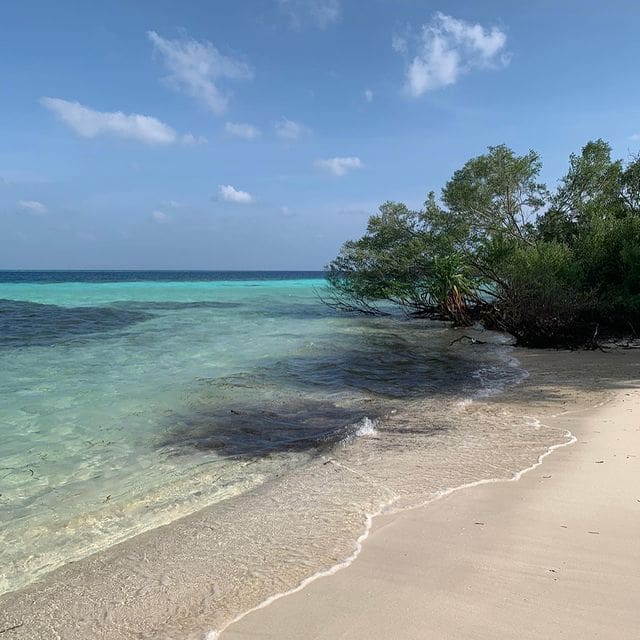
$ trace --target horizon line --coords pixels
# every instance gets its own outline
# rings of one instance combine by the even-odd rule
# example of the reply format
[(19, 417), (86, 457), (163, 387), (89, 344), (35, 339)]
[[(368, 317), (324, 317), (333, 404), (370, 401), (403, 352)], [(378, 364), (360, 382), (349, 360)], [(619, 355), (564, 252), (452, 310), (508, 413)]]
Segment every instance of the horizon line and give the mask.
[(284, 273), (307, 272), (325, 272), (327, 269), (192, 269), (170, 268), (0, 268), (0, 273), (3, 272), (133, 272), (140, 271), (163, 272), (199, 272), (222, 273), (268, 273), (279, 272)]

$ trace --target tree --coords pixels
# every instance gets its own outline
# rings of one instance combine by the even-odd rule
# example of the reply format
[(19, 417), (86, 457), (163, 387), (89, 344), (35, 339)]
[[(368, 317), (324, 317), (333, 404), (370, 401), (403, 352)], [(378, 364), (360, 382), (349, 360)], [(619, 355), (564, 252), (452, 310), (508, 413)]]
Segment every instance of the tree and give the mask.
[(422, 290), (423, 271), (428, 268), (424, 258), (419, 213), (411, 210), (401, 203), (387, 202), (380, 206), (378, 214), (370, 217), (365, 235), (361, 239), (344, 243), (338, 257), (328, 265), (327, 277), (331, 286), (331, 300), (333, 305), (346, 310), (358, 310), (370, 313), (381, 313), (376, 301), (389, 301), (402, 306), (421, 308), (425, 294)]
[(532, 220), (545, 199), (546, 187), (537, 181), (540, 170), (539, 157), (532, 151), (520, 157), (503, 145), (489, 148), (489, 152), (471, 160), (455, 173), (442, 192), (443, 207), (431, 192), (420, 212), (411, 210), (401, 203), (387, 202), (381, 206), (378, 214), (371, 217), (365, 234), (359, 240), (345, 242), (337, 258), (327, 267), (331, 294), (329, 302), (342, 309), (373, 313), (381, 311), (376, 302), (387, 301), (419, 313), (435, 313), (450, 318), (459, 324), (466, 324), (473, 319), (469, 306), (481, 306), (484, 297), (495, 294), (501, 281), (494, 267), (495, 261), (501, 254), (512, 251), (514, 243), (533, 243)]
[(637, 154), (630, 162), (622, 173), (622, 181), (621, 196), (630, 214), (635, 215), (640, 215), (640, 154)]
[(461, 169), (457, 170), (442, 190), (442, 198), (452, 217), (459, 219), (461, 224), (466, 225), (468, 231), (465, 240), (473, 250), (474, 245), (483, 245), (494, 240), (510, 239), (518, 243), (533, 244), (533, 224), (537, 213), (545, 204), (548, 194), (546, 186), (538, 181), (541, 165), (539, 157), (533, 150), (520, 157), (504, 145), (489, 147), (488, 153), (469, 160)]
[[(625, 211), (625, 205), (622, 189), (624, 180), (622, 160), (611, 161), (611, 147), (604, 141), (599, 139), (588, 143), (583, 147), (580, 155), (570, 154), (568, 173), (561, 179), (558, 189), (551, 200), (550, 206), (538, 223), (539, 234), (542, 239), (570, 242), (576, 238), (576, 233), (593, 219), (604, 215), (622, 217)], [(631, 174), (628, 179), (633, 182)]]
[(627, 163), (612, 159), (610, 146), (602, 140), (588, 142), (579, 153), (570, 155), (568, 171), (552, 195), (539, 180), (541, 162), (534, 150), (519, 156), (504, 145), (489, 147), (487, 153), (471, 159), (445, 184), (439, 201), (431, 192), (421, 210), (414, 212), (401, 203), (384, 203), (378, 214), (371, 217), (364, 237), (344, 244), (337, 258), (328, 266), (328, 279), (335, 307), (379, 313), (379, 302), (392, 303), (412, 312), (446, 318), (459, 325), (477, 320), (512, 333), (521, 344), (537, 345), (590, 344), (601, 326), (613, 332), (640, 324), (640, 158), (633, 158)]

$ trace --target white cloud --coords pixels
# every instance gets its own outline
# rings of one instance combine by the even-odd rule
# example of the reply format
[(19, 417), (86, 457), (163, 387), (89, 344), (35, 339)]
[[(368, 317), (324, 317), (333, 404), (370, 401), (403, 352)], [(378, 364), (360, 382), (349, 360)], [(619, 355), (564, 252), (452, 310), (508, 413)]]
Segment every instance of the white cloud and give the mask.
[(163, 224), (169, 222), (170, 218), (170, 216), (162, 211), (158, 210), (154, 210), (152, 213), (152, 218), (156, 223)]
[(276, 133), (281, 139), (292, 141), (299, 139), (304, 134), (308, 131), (306, 127), (301, 124), (283, 117), (281, 120), (274, 125)]
[(369, 89), (365, 89), (364, 94), (365, 100), (368, 102), (372, 102), (374, 97), (374, 95), (373, 91)]
[(187, 146), (192, 146), (204, 144), (208, 142), (207, 138), (203, 136), (195, 136), (190, 133), (181, 136), (181, 143)]
[(137, 114), (126, 114), (122, 112), (100, 112), (77, 103), (57, 98), (44, 97), (39, 101), (79, 135), (86, 138), (94, 138), (101, 135), (110, 135), (154, 145), (164, 145), (176, 143), (179, 138), (176, 132), (169, 126), (154, 117)]
[[(505, 51), (506, 41), (506, 34), (496, 26), (486, 29), (481, 25), (468, 22), (437, 12), (431, 21), (423, 26), (417, 39), (416, 50), (406, 69), (406, 90), (412, 97), (417, 97), (429, 91), (453, 84), (464, 74), (474, 69), (484, 69), (507, 65), (509, 58)], [(410, 47), (405, 39), (394, 37), (392, 47), (398, 52), (408, 56)]]
[(248, 140), (253, 140), (261, 135), (261, 131), (256, 127), (250, 124), (244, 123), (239, 123), (227, 122), (225, 125), (225, 130), (228, 134)]
[(290, 22), (291, 28), (298, 30), (309, 24), (317, 27), (321, 29), (326, 29), (329, 25), (339, 22), (341, 18), (341, 5), (340, 0), (278, 0), (279, 7), (288, 14)]
[(632, 134), (629, 139), (632, 141), (640, 141), (640, 133), (634, 133), (636, 134)]
[(337, 176), (344, 176), (349, 171), (355, 169), (359, 169), (364, 166), (359, 157), (351, 156), (349, 157), (337, 157), (326, 159), (317, 160), (315, 164), (320, 168), (328, 171)]
[(20, 200), (17, 205), (25, 212), (35, 215), (45, 215), (48, 211), (47, 207), (42, 203), (38, 201), (32, 200)]
[(230, 185), (220, 185), (218, 190), (220, 198), (225, 201), (243, 204), (248, 204), (253, 201), (253, 197), (247, 192), (237, 189)]
[(154, 31), (148, 31), (147, 35), (157, 51), (161, 54), (169, 74), (166, 79), (173, 88), (196, 99), (207, 108), (217, 114), (224, 113), (228, 104), (228, 96), (218, 88), (218, 81), (224, 79), (240, 80), (252, 78), (252, 72), (249, 66), (245, 63), (223, 55), (210, 41), (199, 42), (190, 38), (172, 40), (164, 39)]

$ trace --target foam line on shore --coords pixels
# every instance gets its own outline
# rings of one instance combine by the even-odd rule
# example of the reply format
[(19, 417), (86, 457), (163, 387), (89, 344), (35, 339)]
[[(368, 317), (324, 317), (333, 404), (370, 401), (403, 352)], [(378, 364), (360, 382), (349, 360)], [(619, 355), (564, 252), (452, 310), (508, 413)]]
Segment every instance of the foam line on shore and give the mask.
[(225, 630), (251, 613), (264, 608), (283, 597), (291, 595), (302, 590), (311, 583), (320, 578), (330, 576), (351, 565), (360, 554), (365, 540), (369, 537), (372, 527), (374, 518), (384, 513), (389, 514), (425, 507), (430, 504), (459, 491), (486, 484), (505, 482), (516, 482), (524, 475), (540, 466), (546, 457), (556, 450), (577, 443), (577, 437), (567, 429), (564, 434), (566, 441), (549, 446), (546, 451), (539, 455), (536, 461), (532, 465), (516, 472), (510, 478), (486, 478), (443, 490), (421, 503), (393, 511), (389, 508), (399, 499), (395, 496), (381, 506), (377, 512), (370, 514), (366, 514), (363, 532), (356, 541), (354, 550), (348, 557), (327, 569), (318, 572), (304, 579), (296, 586), (289, 590), (272, 595), (256, 606), (240, 614), (219, 629), (206, 632), (203, 640), (217, 640)]
[(567, 430), (564, 434), (566, 441), (558, 444), (550, 445), (545, 452), (539, 455), (535, 463), (528, 467), (516, 472), (510, 478), (487, 478), (460, 485), (442, 490), (432, 497), (419, 504), (393, 511), (389, 511), (386, 513), (399, 513), (403, 511), (425, 507), (434, 502), (461, 490), (467, 489), (486, 484), (518, 481), (525, 474), (535, 469), (542, 464), (543, 460), (557, 449), (572, 445), (577, 442), (577, 437), (571, 432)]
[(362, 545), (369, 535), (375, 517), (380, 514), (398, 498), (394, 497), (382, 506), (378, 512), (371, 514), (366, 514), (364, 532), (357, 538), (354, 550), (347, 558), (329, 568), (316, 573), (306, 578), (295, 587), (287, 591), (275, 594), (269, 597), (256, 606), (242, 613), (218, 630), (213, 630), (206, 633), (204, 637), (205, 640), (216, 640), (226, 629), (252, 612), (265, 608), (275, 601), (283, 597), (299, 592), (316, 579), (332, 575), (338, 571), (349, 566), (358, 556), (362, 549)]

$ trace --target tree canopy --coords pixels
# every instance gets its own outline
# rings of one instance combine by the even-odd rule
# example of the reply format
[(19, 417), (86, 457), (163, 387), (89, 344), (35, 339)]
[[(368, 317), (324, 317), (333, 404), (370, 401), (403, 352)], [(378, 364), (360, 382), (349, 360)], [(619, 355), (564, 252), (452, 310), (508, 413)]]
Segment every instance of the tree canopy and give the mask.
[(489, 147), (486, 153), (468, 160), (443, 187), (439, 197), (430, 192), (421, 210), (412, 210), (402, 203), (386, 201), (370, 219), (364, 236), (345, 243), (337, 257), (328, 265), (329, 303), (342, 310), (382, 314), (390, 303), (413, 313), (443, 318), (462, 326), (476, 321), (512, 333), (521, 344), (538, 345), (590, 344), (599, 331), (634, 332), (640, 318), (640, 159), (612, 160), (610, 146), (603, 140), (588, 141), (579, 154), (570, 155), (568, 169), (553, 192), (539, 180), (542, 164), (535, 150), (520, 156), (504, 145)]

